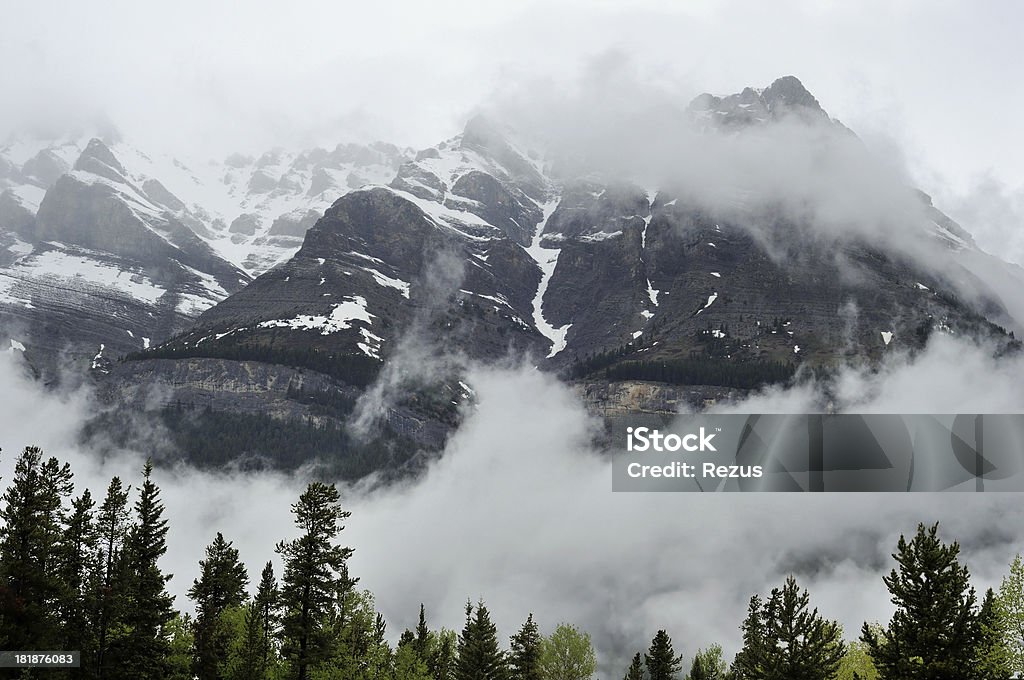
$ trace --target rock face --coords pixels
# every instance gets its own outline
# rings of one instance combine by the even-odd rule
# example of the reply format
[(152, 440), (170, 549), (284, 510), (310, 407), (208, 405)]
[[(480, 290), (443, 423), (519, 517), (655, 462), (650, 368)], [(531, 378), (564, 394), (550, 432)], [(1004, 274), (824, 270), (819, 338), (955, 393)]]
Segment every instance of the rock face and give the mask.
[(13, 339), (26, 346), (39, 365), (55, 369), (57, 360), (81, 358), (94, 368), (103, 369), (106, 358), (148, 348), (187, 327), (198, 313), (248, 283), (248, 275), (225, 260), (179, 220), (174, 211), (174, 197), (153, 182), (141, 183), (128, 173), (110, 149), (100, 139), (91, 139), (72, 169), (55, 180), (35, 207), (25, 199), (26, 185), (6, 190), (0, 199), (0, 216), (7, 231), (5, 257), (0, 258), (0, 320)]
[(796, 77), (786, 76), (775, 80), (769, 87), (762, 89), (746, 88), (739, 93), (723, 97), (706, 94), (699, 96), (691, 103), (690, 111), (698, 119), (719, 127), (736, 127), (781, 120), (789, 116), (807, 122), (818, 122), (830, 119), (818, 102)]
[[(165, 180), (142, 181), (107, 145), (90, 143), (71, 171), (56, 180), (33, 210), (34, 191), (12, 183), (0, 198), (0, 219), (6, 220), (7, 273), (43, 258), (76, 258), (110, 268), (113, 283), (133, 299), (111, 298), (128, 312), (104, 307), (85, 328), (93, 345), (110, 335), (111, 318), (132, 318), (131, 338), (146, 330), (151, 348), (118, 365), (93, 360), (111, 373), (101, 380), (112, 401), (144, 403), (149, 384), (161, 385), (155, 408), (174, 406), (340, 427), (362, 414), (355, 402), (370, 403), (384, 422), (384, 436), (435, 451), (459, 421), (460, 405), (473, 399), (472, 388), (459, 380), (467, 361), (496, 362), (514, 356), (573, 382), (585, 404), (606, 419), (700, 407), (788, 378), (802, 365), (827, 368), (852, 356), (874, 363), (890, 352), (921, 347), (931, 333), (981, 333), (1006, 348), (1016, 344), (1006, 330), (1021, 330), (1024, 302), (1017, 302), (1024, 272), (979, 251), (968, 234), (922, 196), (906, 227), (915, 245), (915, 256), (852, 232), (824, 237), (812, 222), (764, 205), (738, 211), (714, 211), (680, 187), (641, 187), (620, 178), (552, 176), (541, 157), (499, 124), (478, 116), (458, 136), (414, 154), (381, 144), (227, 159), (220, 167), (226, 185), (246, 194), (231, 215), (200, 206)], [(701, 95), (689, 108), (700, 135), (732, 135), (751, 126), (806, 123), (849, 136), (795, 77), (785, 77), (762, 89), (725, 96)], [(38, 300), (25, 292), (51, 279), (25, 276), (0, 291), (19, 314)], [(58, 338), (81, 318), (69, 313), (49, 329)], [(217, 254), (227, 253), (257, 277), (251, 282)], [(387, 175), (368, 187), (355, 185), (385, 168)], [(4, 176), (25, 176), (25, 166), (11, 163)], [(107, 341), (111, 359), (130, 347)], [(347, 406), (325, 412), (322, 400)], [(316, 207), (329, 196), (330, 204), (322, 214)], [(201, 298), (210, 304), (181, 306)]]
[(197, 314), (248, 283), (252, 276), (295, 254), (305, 233), (335, 199), (350, 190), (357, 172), (368, 181), (388, 181), (410, 153), (389, 145), (340, 145), (334, 150), (315, 149), (297, 153), (271, 151), (257, 159), (235, 155), (222, 162), (189, 167), (174, 158), (151, 157), (111, 135), (57, 141), (25, 138), (0, 147), (0, 325), (41, 365), (55, 366), (59, 359), (90, 368), (96, 355), (116, 356), (154, 346), (189, 327)]

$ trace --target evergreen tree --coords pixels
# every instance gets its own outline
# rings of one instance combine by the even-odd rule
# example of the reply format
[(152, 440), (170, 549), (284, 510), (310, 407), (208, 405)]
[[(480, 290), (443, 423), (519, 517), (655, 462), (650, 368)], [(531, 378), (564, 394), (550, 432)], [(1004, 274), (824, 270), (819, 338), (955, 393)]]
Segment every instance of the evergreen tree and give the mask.
[(976, 680), (1009, 680), (1014, 674), (1011, 668), (1011, 656), (1005, 644), (1005, 621), (1000, 612), (998, 602), (992, 589), (988, 589), (978, 613), (978, 642), (976, 652)]
[(70, 467), (66, 464), (62, 465), (54, 458), (43, 461), (41, 448), (27, 447), (17, 459), (11, 484), (2, 496), (3, 507), (0, 513), (0, 634), (6, 649), (58, 649), (62, 641), (62, 629), (58, 615), (66, 587), (61, 579), (59, 557), (65, 517), (63, 503), (72, 491)]
[(241, 606), (245, 598), (245, 589), (248, 579), (244, 565), (239, 561), (238, 551), (218, 532), (214, 540), (206, 549), (206, 558), (200, 561), (200, 577), (194, 581), (187, 594), (196, 604), (196, 616), (194, 626), (195, 639), (193, 673), (200, 680), (218, 680), (222, 677), (221, 668), (227, 657), (229, 637), (222, 620), (222, 615), (226, 609)]
[(435, 634), (434, 648), (428, 668), (432, 680), (453, 680), (457, 661), (457, 654), (458, 636), (456, 632), (443, 628)]
[(1019, 553), (1011, 563), (1009, 574), (1002, 579), (997, 598), (998, 609), (1004, 632), (1004, 642), (1009, 657), (1008, 661), (1011, 671), (1018, 675), (1024, 675), (1024, 563)]
[(152, 462), (147, 460), (143, 470), (143, 479), (139, 497), (135, 504), (135, 522), (129, 532), (125, 548), (128, 605), (124, 618), (127, 630), (119, 651), (119, 669), (122, 675), (137, 680), (161, 679), (166, 673), (170, 646), (166, 628), (176, 615), (172, 607), (173, 598), (167, 591), (166, 585), (171, 577), (160, 570), (158, 561), (166, 552), (167, 520), (163, 517), (164, 507), (160, 499), (159, 489), (152, 480)]
[(507, 663), (504, 653), (499, 649), (495, 624), (491, 622), (488, 610), (481, 601), (475, 608), (467, 601), (466, 610), (466, 622), (458, 643), (458, 658), (455, 669), (455, 680), (508, 680)]
[(95, 582), (91, 577), (96, 568), (98, 537), (94, 516), (95, 503), (87, 488), (72, 504), (72, 510), (63, 533), (59, 554), (60, 578), (65, 589), (62, 597), (60, 612), (64, 627), (62, 649), (79, 650), (85, 659), (90, 659), (95, 652), (96, 642), (93, 634), (92, 617), (96, 604)]
[(574, 626), (567, 624), (560, 624), (550, 637), (542, 639), (540, 665), (543, 677), (547, 680), (589, 680), (596, 669), (596, 660), (589, 634), (581, 631)]
[(277, 550), (284, 562), (280, 599), (284, 613), (282, 621), (283, 639), (282, 654), (290, 663), (298, 680), (307, 680), (311, 668), (327, 660), (333, 652), (332, 622), (339, 598), (353, 590), (355, 580), (349, 578), (346, 563), (353, 550), (334, 544), (334, 540), (343, 528), (343, 522), (351, 514), (341, 509), (340, 496), (335, 486), (314, 481), (292, 506), (295, 524), (303, 534), (293, 541), (278, 543)]
[(794, 577), (789, 577), (782, 589), (775, 588), (764, 605), (756, 595), (751, 598), (747, 618), (743, 624), (744, 646), (737, 655), (734, 667), (745, 680), (827, 680), (835, 677), (845, 652), (839, 625), (833, 621), (823, 619), (816, 609), (810, 609), (808, 591), (799, 589)]
[(511, 680), (543, 680), (540, 664), (542, 641), (537, 625), (531, 612), (519, 631), (511, 637), (509, 661)]
[(899, 566), (882, 579), (890, 591), (896, 610), (886, 629), (879, 634), (864, 625), (861, 638), (867, 645), (882, 680), (924, 679), (935, 680), (955, 680), (973, 676), (979, 629), (975, 611), (976, 593), (969, 583), (969, 570), (958, 561), (959, 547), (957, 543), (946, 545), (937, 537), (938, 525), (927, 528), (921, 523), (915, 537), (909, 542), (901, 535), (894, 558)]
[(276, 645), (279, 617), (277, 611), (278, 588), (271, 561), (267, 563), (262, 572), (256, 595), (245, 605), (243, 617), (243, 633), (230, 650), (225, 676), (231, 680), (268, 680), (278, 677), (279, 666)]
[(673, 648), (671, 639), (665, 630), (659, 630), (653, 639), (648, 652), (645, 656), (645, 665), (650, 680), (675, 680), (681, 669), (682, 656), (676, 656)]
[(109, 484), (105, 498), (99, 510), (98, 523), (100, 547), (91, 586), (96, 594), (96, 609), (93, 616), (96, 641), (96, 652), (93, 664), (97, 677), (107, 677), (111, 664), (110, 654), (111, 648), (123, 631), (122, 619), (126, 608), (126, 584), (123, 554), (128, 528), (128, 491), (117, 476)]
[(433, 639), (426, 622), (425, 607), (422, 602), (420, 605), (419, 617), (413, 642), (415, 651), (418, 657), (424, 661), (424, 663), (428, 663), (431, 655)]
[(630, 665), (627, 670), (623, 680), (644, 680), (644, 667), (642, 658), (640, 653), (638, 651), (634, 656)]
[(280, 617), (278, 612), (280, 595), (276, 578), (273, 571), (272, 563), (268, 560), (261, 574), (261, 580), (254, 598), (252, 610), (253, 616), (258, 622), (259, 639), (258, 657), (261, 661), (257, 670), (265, 675), (276, 658), (276, 643), (279, 633)]

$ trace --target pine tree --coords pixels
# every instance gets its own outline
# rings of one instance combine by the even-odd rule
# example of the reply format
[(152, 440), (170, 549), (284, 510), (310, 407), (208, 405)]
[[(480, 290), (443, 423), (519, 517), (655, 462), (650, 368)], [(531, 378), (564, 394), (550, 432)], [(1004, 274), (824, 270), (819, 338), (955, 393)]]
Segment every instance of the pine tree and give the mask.
[(642, 658), (640, 653), (638, 651), (634, 656), (630, 665), (627, 670), (623, 680), (644, 680), (644, 667)]
[(509, 664), (511, 672), (511, 680), (543, 680), (540, 667), (541, 647), (542, 640), (538, 627), (531, 612), (519, 631), (510, 638), (510, 647)]
[(279, 617), (277, 611), (278, 589), (271, 562), (267, 562), (262, 572), (256, 595), (244, 606), (244, 632), (238, 648), (233, 650), (226, 674), (232, 680), (268, 680), (275, 677), (278, 664), (276, 645)]
[(95, 592), (96, 609), (93, 615), (93, 629), (97, 641), (95, 657), (92, 664), (97, 676), (104, 677), (111, 665), (110, 654), (112, 644), (122, 628), (122, 619), (126, 606), (126, 583), (123, 554), (128, 528), (128, 491), (117, 476), (109, 484), (104, 501), (100, 507), (97, 523), (100, 547), (90, 588)]
[(975, 663), (975, 677), (979, 680), (1009, 680), (1014, 674), (1011, 669), (1011, 659), (1009, 651), (1005, 644), (1005, 620), (1001, 615), (996, 597), (992, 589), (988, 589), (978, 612), (978, 639)]
[(420, 605), (419, 617), (416, 629), (413, 643), (415, 652), (419, 658), (428, 664), (431, 653), (432, 641), (432, 636), (427, 625), (425, 611), (425, 607), (422, 602)]
[(799, 589), (795, 578), (788, 577), (782, 589), (774, 588), (768, 600), (763, 605), (756, 595), (751, 598), (747, 618), (743, 624), (744, 646), (737, 655), (734, 667), (745, 680), (828, 680), (835, 676), (845, 652), (841, 629), (837, 623), (821, 617), (816, 609), (810, 609), (808, 591)]
[(62, 628), (57, 614), (62, 605), (66, 587), (61, 579), (59, 557), (65, 517), (63, 503), (72, 491), (70, 467), (66, 464), (62, 465), (54, 458), (43, 461), (41, 448), (27, 447), (16, 462), (11, 484), (2, 497), (3, 507), (0, 514), (0, 635), (6, 649), (58, 649), (62, 641)]
[(60, 578), (65, 589), (62, 599), (60, 615), (64, 626), (62, 649), (79, 650), (85, 659), (90, 659), (95, 652), (96, 642), (91, 624), (96, 605), (95, 582), (92, 578), (97, 562), (98, 536), (94, 515), (95, 502), (87, 488), (72, 504), (72, 510), (63, 533), (59, 554), (59, 563)]
[(278, 543), (277, 550), (284, 562), (281, 593), (281, 601), (284, 613), (282, 622), (284, 641), (281, 654), (291, 663), (298, 680), (307, 680), (310, 669), (328, 659), (333, 651), (330, 623), (338, 600), (353, 589), (355, 580), (349, 578), (346, 563), (353, 551), (333, 543), (350, 513), (342, 510), (336, 486), (313, 482), (292, 507), (296, 526), (304, 533), (296, 540)]
[(896, 610), (887, 628), (879, 635), (865, 624), (861, 638), (867, 645), (882, 680), (902, 680), (906, 678), (927, 678), (931, 680), (950, 680), (972, 677), (979, 631), (975, 610), (976, 592), (970, 585), (968, 569), (958, 562), (959, 547), (957, 543), (946, 545), (937, 537), (938, 523), (929, 528), (920, 523), (915, 537), (909, 542), (901, 535), (894, 558), (899, 566), (882, 579), (890, 591)]
[(499, 648), (497, 639), (496, 626), (491, 622), (489, 613), (483, 602), (479, 602), (475, 608), (467, 601), (466, 610), (466, 622), (458, 643), (458, 658), (455, 669), (455, 680), (507, 680), (507, 662), (504, 654)]
[(244, 565), (239, 561), (238, 550), (218, 532), (214, 540), (206, 549), (206, 558), (200, 561), (200, 577), (194, 581), (187, 594), (196, 604), (196, 615), (193, 632), (195, 637), (193, 671), (199, 680), (218, 680), (223, 676), (220, 669), (227, 657), (229, 637), (221, 619), (222, 615), (228, 608), (241, 606), (245, 598), (245, 590), (248, 580)]
[(120, 648), (119, 668), (122, 674), (137, 680), (160, 679), (166, 674), (170, 645), (165, 629), (175, 616), (172, 606), (173, 598), (167, 591), (167, 583), (171, 577), (160, 570), (158, 561), (166, 552), (167, 520), (163, 517), (164, 507), (160, 499), (159, 489), (152, 480), (152, 462), (147, 460), (143, 470), (143, 479), (139, 497), (135, 504), (135, 522), (129, 532), (125, 547), (128, 606), (124, 618), (128, 629)]
[(458, 635), (453, 631), (441, 628), (436, 634), (435, 648), (428, 669), (433, 680), (452, 680), (457, 662), (457, 651)]
[(665, 630), (659, 630), (653, 639), (648, 652), (645, 656), (645, 665), (650, 680), (674, 680), (681, 669), (682, 656), (676, 656), (673, 648), (671, 639)]

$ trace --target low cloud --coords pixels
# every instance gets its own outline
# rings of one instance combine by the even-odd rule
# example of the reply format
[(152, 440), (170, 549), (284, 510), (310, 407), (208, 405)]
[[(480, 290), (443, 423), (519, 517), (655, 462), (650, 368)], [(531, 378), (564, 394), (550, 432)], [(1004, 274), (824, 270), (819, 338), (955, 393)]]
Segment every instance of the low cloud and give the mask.
[[(513, 633), (531, 611), (547, 631), (563, 620), (576, 623), (592, 633), (604, 675), (614, 676), (660, 627), (668, 630), (684, 655), (715, 641), (733, 653), (742, 641), (738, 630), (749, 595), (777, 586), (788, 573), (795, 573), (825, 615), (839, 619), (851, 637), (863, 620), (886, 620), (891, 610), (880, 574), (892, 567), (889, 556), (900, 533), (912, 532), (918, 522), (942, 521), (945, 538), (960, 540), (978, 587), (995, 585), (1024, 539), (1024, 514), (1015, 498), (995, 494), (961, 495), (954, 506), (939, 494), (760, 495), (612, 494), (609, 460), (590, 446), (597, 423), (582, 407), (573, 391), (547, 374), (525, 367), (517, 369), (472, 369), (467, 377), (478, 397), (444, 454), (417, 479), (381, 489), (346, 488), (346, 505), (354, 512), (341, 539), (356, 549), (350, 567), (373, 592), (394, 636), (413, 624), (422, 601), (434, 626), (461, 627), (465, 599), (485, 598), (504, 638)], [(216, 473), (163, 468), (156, 473), (172, 524), (164, 567), (176, 575), (170, 584), (180, 608), (190, 607), (183, 594), (195, 576), (203, 549), (218, 529), (235, 542), (253, 574), (273, 553), (273, 543), (294, 534), (288, 509), (307, 481), (272, 473)], [(936, 339), (922, 355), (894, 359), (873, 373), (851, 368), (840, 375), (838, 392), (856, 410), (1020, 410), (1024, 397), (1011, 378), (1020, 374), (1018, 361), (993, 361), (984, 347), (959, 339)], [(102, 461), (76, 445), (78, 428), (94, 409), (87, 389), (61, 396), (44, 390), (22, 373), (16, 355), (0, 357), (0, 424), (3, 479), (9, 480), (17, 449), (32, 442), (74, 465), (77, 481), (102, 494), (112, 473), (136, 482), (143, 452), (128, 453)], [(821, 400), (812, 385), (788, 391), (769, 390), (736, 407), (749, 411), (803, 410)]]
[(1003, 260), (1024, 266), (1024, 186), (1012, 187), (992, 174), (988, 173), (976, 178), (964, 191), (944, 188), (940, 198), (951, 216), (970, 228), (979, 246), (989, 252), (998, 253)]

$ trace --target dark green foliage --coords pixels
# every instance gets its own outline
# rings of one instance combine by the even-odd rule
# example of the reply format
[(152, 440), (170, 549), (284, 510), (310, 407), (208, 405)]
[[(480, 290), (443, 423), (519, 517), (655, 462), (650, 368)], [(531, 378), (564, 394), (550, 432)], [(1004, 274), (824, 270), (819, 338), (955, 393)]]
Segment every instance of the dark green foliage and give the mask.
[(816, 609), (810, 609), (808, 591), (800, 590), (794, 578), (789, 576), (783, 588), (773, 589), (767, 602), (762, 603), (757, 594), (750, 599), (747, 618), (742, 625), (744, 644), (735, 661), (734, 668), (744, 680), (828, 680), (835, 677), (845, 652), (841, 629), (837, 623), (821, 617)]
[[(588, 634), (563, 623), (550, 638), (542, 638), (531, 614), (511, 640), (511, 653), (505, 654), (498, 645), (497, 631), (484, 604), (467, 605), (463, 633), (430, 630), (422, 603), (416, 628), (405, 631), (394, 651), (388, 646), (385, 623), (369, 592), (356, 592), (346, 564), (353, 551), (335, 544), (349, 513), (342, 510), (335, 486), (313, 482), (291, 507), (301, 536), (276, 546), (286, 565), (280, 590), (270, 563), (263, 569), (256, 595), (246, 601), (247, 575), (232, 544), (217, 533), (188, 594), (196, 601), (197, 620), (175, 613), (159, 563), (165, 553), (168, 525), (150, 462), (146, 464), (138, 496), (129, 512), (129, 490), (115, 477), (98, 509), (89, 490), (72, 500), (71, 469), (30, 446), (18, 459), (12, 479), (0, 502), (0, 641), (4, 646), (82, 650), (82, 668), (73, 673), (54, 672), (53, 677), (184, 680), (194, 677), (239, 680), (540, 680), (590, 677), (595, 665)], [(847, 655), (837, 623), (823, 619), (791, 577), (765, 601), (752, 596), (743, 629), (744, 645), (728, 673), (717, 645), (697, 652), (685, 680), (825, 680), (837, 677), (876, 677), (868, 653), (884, 680), (1010, 680), (1013, 656), (1006, 643), (1011, 638), (1013, 582), (1004, 583), (1002, 600), (989, 590), (979, 606), (956, 543), (947, 546), (937, 539), (937, 527), (920, 526), (912, 542), (901, 537), (895, 556), (898, 565), (885, 580), (897, 609), (887, 629), (865, 626), (861, 639)], [(680, 680), (681, 660), (665, 630), (659, 630), (646, 655), (635, 654), (623, 680)]]
[(72, 504), (72, 510), (63, 533), (60, 551), (59, 573), (64, 589), (60, 605), (60, 614), (64, 627), (63, 641), (61, 648), (79, 650), (86, 659), (91, 658), (95, 652), (96, 644), (94, 629), (91, 625), (96, 606), (97, 594), (90, 576), (95, 571), (99, 537), (94, 515), (95, 503), (87, 488)]
[(511, 680), (543, 680), (540, 665), (542, 639), (537, 625), (531, 613), (518, 632), (511, 637), (510, 642), (509, 667), (511, 672), (510, 676)]
[(194, 581), (187, 594), (196, 604), (196, 615), (193, 632), (195, 649), (194, 653), (193, 672), (200, 680), (218, 680), (223, 677), (222, 667), (227, 659), (230, 636), (221, 616), (228, 608), (241, 606), (245, 598), (245, 588), (248, 583), (248, 577), (244, 566), (239, 560), (238, 551), (218, 532), (214, 540), (206, 549), (206, 558), (200, 561), (200, 577)]
[(314, 481), (292, 506), (295, 526), (303, 532), (299, 538), (277, 544), (277, 552), (282, 556), (284, 568), (280, 598), (283, 611), (282, 628), (283, 638), (282, 655), (292, 664), (297, 680), (306, 680), (311, 669), (328, 660), (334, 650), (330, 624), (339, 598), (352, 591), (356, 581), (348, 576), (347, 561), (353, 550), (333, 543), (350, 513), (341, 509), (339, 492), (335, 486)]
[(187, 345), (179, 338), (154, 348), (125, 355), (125, 361), (151, 359), (215, 358), (236, 361), (256, 361), (293, 367), (307, 368), (339, 379), (352, 386), (367, 387), (374, 382), (382, 365), (381, 361), (362, 354), (341, 354), (325, 351), (313, 346), (303, 348), (281, 347), (250, 339), (238, 343), (209, 341), (197, 345)]
[(98, 513), (99, 547), (96, 569), (92, 577), (92, 586), (96, 594), (96, 607), (93, 625), (96, 636), (96, 652), (93, 664), (97, 675), (107, 676), (112, 669), (111, 646), (123, 629), (122, 622), (127, 603), (124, 551), (128, 532), (128, 492), (118, 477), (114, 477), (108, 486), (107, 493)]
[[(397, 469), (415, 455), (419, 448), (411, 441), (388, 430), (381, 438), (364, 442), (354, 439), (342, 425), (314, 424), (306, 419), (282, 419), (260, 414), (230, 413), (185, 405), (176, 405), (159, 412), (170, 438), (167, 449), (177, 461), (181, 459), (200, 468), (218, 468), (235, 463), (246, 469), (274, 468), (292, 471), (311, 461), (311, 454), (316, 454), (326, 476), (346, 480), (358, 479), (383, 468)], [(102, 415), (91, 421), (82, 433), (87, 442), (95, 437), (111, 440), (115, 445), (126, 447), (131, 445), (126, 413), (114, 411)], [(115, 433), (125, 433), (121, 439)]]
[(630, 345), (614, 351), (602, 353), (575, 364), (569, 369), (569, 378), (579, 379), (596, 375), (608, 380), (642, 380), (685, 385), (710, 385), (748, 389), (755, 389), (766, 384), (783, 383), (792, 378), (796, 369), (795, 364), (776, 361), (728, 359), (714, 356), (701, 356), (689, 358), (654, 360), (622, 359), (635, 351)]
[(634, 656), (631, 663), (624, 676), (623, 680), (644, 680), (644, 667), (642, 658), (640, 653), (638, 651)]
[(454, 676), (457, 660), (457, 651), (458, 637), (454, 631), (443, 629), (436, 634), (437, 639), (431, 661), (427, 666), (431, 676), (434, 680), (451, 680)]
[(498, 644), (496, 626), (491, 622), (489, 612), (481, 601), (475, 608), (467, 601), (466, 610), (466, 622), (458, 643), (458, 659), (455, 670), (455, 680), (508, 680), (507, 661)]
[(672, 641), (665, 630), (659, 630), (656, 634), (645, 657), (645, 664), (649, 680), (675, 680), (681, 669), (682, 655), (677, 656), (673, 648)]
[(1011, 656), (1005, 643), (1006, 637), (1006, 625), (993, 590), (988, 589), (978, 612), (978, 641), (976, 649), (976, 676), (978, 680), (1008, 680), (1014, 676), (1011, 667)]
[(119, 670), (128, 677), (143, 680), (162, 678), (166, 673), (166, 664), (170, 648), (166, 628), (176, 615), (172, 607), (173, 599), (166, 590), (166, 585), (171, 576), (163, 573), (157, 562), (166, 552), (167, 521), (163, 516), (164, 509), (158, 488), (151, 479), (153, 464), (147, 460), (143, 472), (143, 481), (138, 499), (135, 504), (135, 522), (129, 531), (125, 547), (126, 608), (124, 614), (125, 634), (117, 647)]
[(280, 594), (271, 562), (267, 562), (262, 572), (259, 586), (256, 594), (246, 610), (246, 632), (245, 645), (242, 656), (245, 662), (243, 672), (238, 674), (238, 678), (251, 678), (255, 680), (264, 680), (270, 677), (270, 672), (276, 665), (276, 642), (279, 632), (280, 617), (278, 611)]
[(44, 461), (42, 451), (36, 447), (27, 447), (17, 459), (11, 484), (3, 495), (0, 521), (0, 637), (5, 649), (58, 649), (63, 641), (63, 632), (57, 613), (66, 594), (61, 562), (64, 516), (63, 502), (72, 491), (70, 467), (52, 458)]
[(609, 380), (643, 380), (686, 385), (712, 385), (745, 389), (755, 389), (767, 384), (786, 382), (795, 374), (794, 364), (774, 361), (746, 361), (712, 360), (695, 358), (657, 361), (624, 361), (605, 370), (605, 377)]
[(862, 640), (866, 643), (882, 680), (924, 679), (941, 680), (971, 677), (975, 671), (980, 632), (976, 610), (976, 592), (969, 582), (968, 568), (958, 561), (959, 547), (957, 543), (945, 544), (937, 537), (938, 525), (927, 528), (921, 523), (914, 538), (909, 542), (901, 535), (894, 558), (899, 566), (882, 579), (890, 591), (896, 610), (886, 629), (879, 635), (865, 624), (862, 630)]

